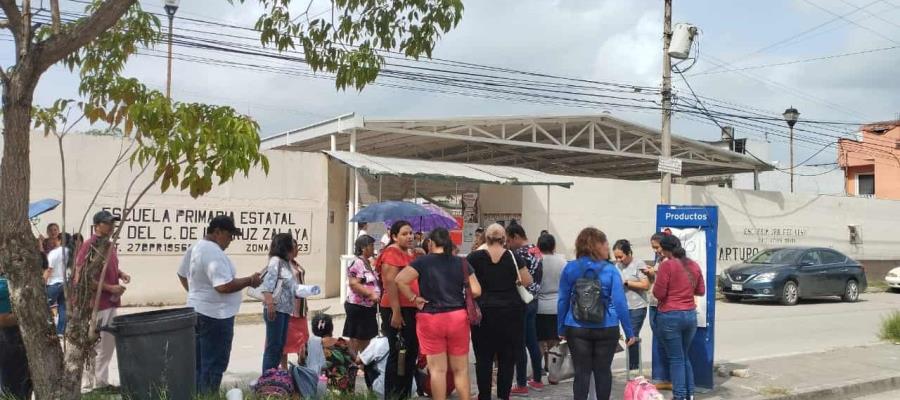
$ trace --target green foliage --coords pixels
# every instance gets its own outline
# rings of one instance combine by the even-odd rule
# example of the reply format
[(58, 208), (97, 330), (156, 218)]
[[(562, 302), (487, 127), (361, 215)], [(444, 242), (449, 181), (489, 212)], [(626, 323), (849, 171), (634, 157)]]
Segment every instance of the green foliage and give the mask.
[(255, 27), (259, 31), (262, 43), (282, 51), (302, 46), (307, 62), (314, 71), (324, 71), (336, 74), (336, 84), (339, 89), (353, 87), (359, 90), (376, 79), (385, 59), (377, 51), (398, 50), (406, 56), (417, 59), (422, 56), (430, 57), (438, 38), (456, 26), (461, 19), (463, 10), (462, 0), (332, 0), (331, 18), (321, 17), (309, 20), (308, 11), (293, 17), (289, 10), (292, 0), (258, 0), (266, 11), (258, 20)]
[[(153, 14), (143, 11), (138, 1), (128, 11), (111, 29), (107, 30), (77, 52), (71, 54), (63, 60), (63, 64), (73, 71), (77, 68), (82, 79), (80, 90), (81, 95), (89, 95), (98, 94), (94, 85), (111, 80), (120, 74), (130, 56), (135, 54), (139, 46), (152, 47), (159, 43), (162, 37), (161, 32), (161, 23)], [(93, 3), (86, 7), (86, 14), (91, 15), (105, 0), (93, 0)], [(87, 17), (83, 17), (73, 23), (67, 24), (65, 29), (69, 29), (85, 21)]]
[(58, 99), (49, 107), (34, 107), (32, 113), (32, 117), (35, 129), (43, 127), (45, 136), (57, 133), (59, 124), (66, 125), (68, 121), (70, 106), (75, 100)]
[(894, 311), (886, 317), (882, 322), (880, 337), (883, 340), (890, 341), (894, 343), (900, 343), (900, 311)]
[[(252, 167), (260, 164), (267, 173), (270, 163), (259, 151), (259, 125), (248, 117), (240, 114), (230, 107), (190, 103), (172, 102), (159, 92), (148, 88), (136, 79), (123, 77), (121, 73), (127, 61), (140, 46), (151, 46), (159, 42), (160, 23), (156, 17), (143, 11), (137, 2), (115, 26), (62, 62), (73, 71), (77, 69), (81, 79), (79, 93), (87, 99), (76, 104), (90, 124), (105, 123), (110, 127), (106, 131), (120, 131), (126, 136), (133, 137), (139, 145), (131, 158), (132, 167), (151, 168), (163, 192), (173, 187), (188, 191), (193, 198), (211, 191), (215, 177), (219, 184), (229, 181), (238, 171), (246, 175)], [(61, 100), (46, 108), (37, 108), (34, 114), (36, 127), (44, 126), (47, 132), (55, 131), (58, 123), (65, 124), (71, 100)], [(96, 0), (86, 10), (91, 13), (102, 1)]]

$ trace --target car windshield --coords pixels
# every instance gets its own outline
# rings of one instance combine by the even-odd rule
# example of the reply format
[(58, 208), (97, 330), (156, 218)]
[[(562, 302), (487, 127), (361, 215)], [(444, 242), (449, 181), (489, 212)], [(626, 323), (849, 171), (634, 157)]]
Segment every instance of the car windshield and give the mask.
[(794, 262), (803, 252), (803, 250), (797, 249), (769, 249), (771, 250), (766, 250), (758, 254), (750, 260), (750, 263), (757, 264), (789, 264)]

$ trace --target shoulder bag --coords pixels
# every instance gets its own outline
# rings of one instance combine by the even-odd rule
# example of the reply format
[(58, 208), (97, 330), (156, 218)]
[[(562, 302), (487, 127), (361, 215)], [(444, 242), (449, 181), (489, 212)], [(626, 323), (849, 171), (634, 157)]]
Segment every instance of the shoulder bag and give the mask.
[(525, 304), (529, 304), (534, 300), (534, 296), (523, 286), (519, 273), (519, 268), (515, 254), (511, 250), (507, 250), (513, 259), (513, 263), (515, 267), (516, 281), (516, 288), (519, 295), (522, 300)]
[(475, 301), (474, 296), (469, 283), (469, 279), (470, 275), (466, 267), (468, 263), (465, 258), (460, 258), (463, 275), (465, 296), (465, 302), (468, 319), (470, 325), (479, 326), (482, 319), (482, 313), (479, 306)]
[[(279, 263), (277, 273), (276, 284), (272, 294), (273, 299), (277, 299), (280, 295), (283, 285), (284, 278), (282, 276), (282, 272), (284, 261), (279, 259)], [(255, 288), (249, 286), (246, 291), (247, 296), (260, 301), (265, 301), (264, 289), (261, 285)], [(268, 266), (266, 266), (261, 274), (261, 279), (264, 279), (268, 272)]]

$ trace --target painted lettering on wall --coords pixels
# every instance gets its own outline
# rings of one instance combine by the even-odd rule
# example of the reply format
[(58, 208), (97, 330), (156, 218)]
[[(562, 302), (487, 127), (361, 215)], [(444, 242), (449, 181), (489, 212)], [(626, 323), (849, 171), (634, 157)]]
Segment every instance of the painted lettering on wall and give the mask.
[(210, 220), (220, 215), (230, 215), (241, 232), (225, 252), (233, 254), (267, 254), (272, 238), (279, 233), (289, 233), (297, 240), (300, 254), (310, 254), (312, 212), (307, 210), (238, 210), (144, 207), (136, 208), (128, 215), (123, 217), (122, 207), (101, 207), (126, 221), (119, 242), (119, 250), (121, 254), (137, 255), (170, 255), (183, 253), (195, 242), (205, 235), (205, 230)]
[(807, 233), (807, 229), (802, 227), (780, 226), (772, 227), (750, 227), (744, 228), (743, 233), (744, 237), (763, 245), (799, 245)]
[(757, 247), (719, 247), (718, 258), (719, 261), (736, 261), (741, 262), (750, 259), (761, 251), (761, 249)]

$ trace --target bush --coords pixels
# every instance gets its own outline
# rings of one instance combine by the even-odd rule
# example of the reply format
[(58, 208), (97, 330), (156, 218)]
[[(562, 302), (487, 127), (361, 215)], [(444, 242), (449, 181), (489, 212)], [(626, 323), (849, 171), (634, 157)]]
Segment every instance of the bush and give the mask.
[(900, 311), (894, 311), (882, 321), (880, 336), (882, 340), (890, 341), (894, 343), (900, 343)]

